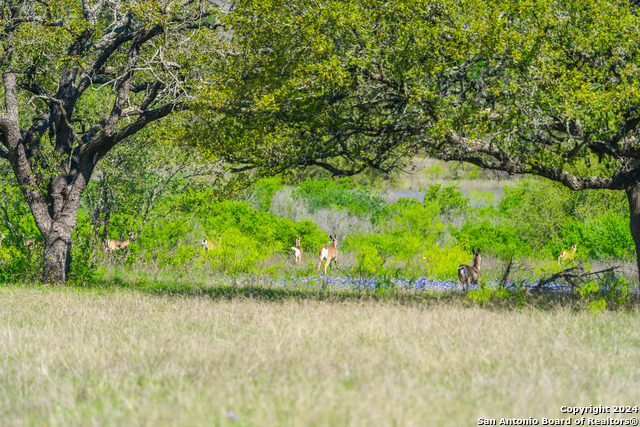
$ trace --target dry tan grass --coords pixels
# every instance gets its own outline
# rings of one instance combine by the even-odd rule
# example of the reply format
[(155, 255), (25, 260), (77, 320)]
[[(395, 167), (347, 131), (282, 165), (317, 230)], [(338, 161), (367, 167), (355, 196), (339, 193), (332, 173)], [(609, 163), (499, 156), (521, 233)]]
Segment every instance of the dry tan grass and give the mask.
[[(269, 303), (248, 299), (217, 301), (204, 297), (152, 296), (129, 290), (32, 289), (0, 287), (0, 417), (6, 425), (161, 425), (332, 426), (336, 425), (389, 426), (449, 426), (476, 425), (477, 417), (561, 417), (560, 405), (640, 404), (640, 313), (572, 313), (566, 309), (509, 311), (439, 305), (401, 305), (396, 303), (297, 301)], [(237, 422), (225, 416), (231, 410), (240, 417)]]

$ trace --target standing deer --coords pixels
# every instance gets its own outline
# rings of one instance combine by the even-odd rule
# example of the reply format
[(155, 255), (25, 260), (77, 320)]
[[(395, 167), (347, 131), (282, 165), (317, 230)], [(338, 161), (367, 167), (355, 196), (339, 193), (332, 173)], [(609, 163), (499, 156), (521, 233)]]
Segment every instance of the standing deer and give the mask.
[(217, 242), (212, 241), (204, 237), (199, 246), (201, 246), (205, 251), (209, 251), (214, 249), (216, 248), (220, 245), (221, 239), (221, 235), (217, 235)]
[(458, 279), (462, 282), (463, 290), (467, 293), (468, 288), (471, 283), (477, 284), (479, 279), (481, 276), (480, 268), (482, 257), (479, 248), (475, 252), (472, 248), (472, 252), (474, 255), (473, 262), (473, 266), (465, 265), (460, 265), (458, 268)]
[(201, 242), (200, 246), (202, 246), (205, 251), (209, 251), (215, 248), (216, 246), (216, 244), (206, 238), (204, 238)]
[(572, 258), (574, 255), (577, 249), (577, 244), (573, 244), (571, 248), (571, 250), (572, 251), (562, 250), (558, 258), (558, 265), (560, 265), (562, 260), (563, 261), (568, 260)]
[(298, 265), (302, 262), (302, 258), (303, 250), (300, 243), (300, 237), (296, 237), (296, 243), (294, 247), (292, 247), (293, 252), (294, 250), (295, 264)]
[(319, 255), (319, 261), (317, 271), (319, 274), (321, 265), (323, 260), (326, 260), (325, 267), (325, 276), (328, 265), (329, 266), (333, 260), (337, 269), (340, 270), (338, 265), (337, 258), (337, 236), (333, 236), (329, 235), (330, 241), (326, 246), (321, 248)]
[(104, 244), (104, 249), (108, 252), (124, 248), (130, 244), (130, 240), (129, 238), (125, 240), (106, 240)]

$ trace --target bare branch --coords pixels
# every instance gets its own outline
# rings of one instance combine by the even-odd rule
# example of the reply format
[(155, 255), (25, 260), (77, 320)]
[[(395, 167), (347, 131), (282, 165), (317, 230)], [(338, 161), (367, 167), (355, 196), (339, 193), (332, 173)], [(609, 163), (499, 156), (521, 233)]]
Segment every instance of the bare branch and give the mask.
[(468, 162), (487, 169), (501, 170), (513, 175), (518, 174), (529, 174), (544, 177), (560, 183), (573, 190), (598, 189), (623, 190), (640, 180), (640, 167), (606, 177), (578, 177), (560, 168), (552, 168), (537, 163), (525, 161), (521, 158), (512, 158), (504, 152), (492, 145), (476, 140), (466, 139), (452, 133), (449, 137), (450, 146), (440, 150), (437, 154), (438, 158), (447, 161), (455, 160)]
[(178, 111), (186, 108), (186, 105), (181, 102), (167, 104), (154, 110), (148, 110), (139, 115), (138, 119), (133, 123), (125, 127), (110, 135), (103, 132), (88, 143), (81, 147), (80, 156), (85, 157), (92, 156), (94, 152), (98, 152), (98, 156), (95, 160), (95, 163), (106, 154), (111, 148), (124, 139), (136, 133), (150, 123), (165, 117), (175, 111)]

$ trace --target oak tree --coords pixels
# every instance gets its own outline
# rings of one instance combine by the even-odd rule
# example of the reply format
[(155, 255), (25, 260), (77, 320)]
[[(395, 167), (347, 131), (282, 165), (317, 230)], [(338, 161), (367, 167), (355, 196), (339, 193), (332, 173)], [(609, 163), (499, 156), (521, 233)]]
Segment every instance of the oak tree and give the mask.
[(71, 263), (70, 249), (72, 232), (76, 226), (80, 199), (91, 178), (97, 163), (116, 145), (147, 126), (185, 108), (193, 98), (194, 88), (215, 51), (221, 26), (218, 19), (223, 9), (209, 0), (160, 1), (82, 0), (12, 0), (0, 2), (0, 71), (2, 75), (0, 114), (0, 158), (10, 164), (44, 240), (43, 281), (48, 282), (64, 282)]
[(390, 171), (414, 154), (472, 163), (484, 168), (539, 176), (561, 183), (573, 190), (604, 189), (625, 191), (629, 202), (631, 232), (640, 256), (640, 22), (640, 7), (635, 2), (611, 0), (446, 0), (377, 2), (373, 0), (274, 2), (241, 1), (231, 17), (235, 37), (235, 55), (227, 58), (224, 81), (208, 93), (209, 103), (203, 103), (201, 112), (210, 114), (193, 133), (200, 139), (208, 138), (208, 149), (225, 156), (237, 172), (271, 174), (295, 167), (320, 166), (337, 176), (357, 174), (369, 167)]

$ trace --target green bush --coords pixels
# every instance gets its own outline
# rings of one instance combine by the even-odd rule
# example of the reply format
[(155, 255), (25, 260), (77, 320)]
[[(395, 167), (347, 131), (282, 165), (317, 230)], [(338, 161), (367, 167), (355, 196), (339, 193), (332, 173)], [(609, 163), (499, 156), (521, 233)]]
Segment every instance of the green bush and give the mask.
[[(189, 213), (188, 217), (182, 214), (170, 220), (156, 221), (148, 226), (142, 236), (125, 250), (129, 263), (138, 260), (157, 263), (161, 267), (180, 269), (195, 267), (229, 274), (259, 272), (265, 269), (265, 261), (278, 255), (289, 256), (296, 237), (300, 237), (306, 260), (315, 255), (318, 249), (327, 243), (327, 235), (309, 220), (295, 222), (287, 218), (279, 218), (267, 212), (256, 210), (248, 202), (224, 201), (200, 207)], [(215, 243), (216, 247), (210, 251), (205, 251), (199, 244), (204, 237)]]
[(468, 197), (464, 196), (456, 184), (445, 186), (443, 188), (442, 184), (432, 184), (425, 190), (424, 202), (425, 206), (430, 203), (437, 203), (441, 214), (450, 216), (467, 214), (471, 208)]
[(457, 279), (457, 269), (462, 264), (472, 264), (473, 256), (470, 251), (460, 246), (453, 246), (444, 248), (434, 245), (422, 252), (422, 258), (425, 265), (427, 276), (442, 280), (451, 279)]
[(485, 222), (474, 225), (467, 223), (461, 229), (459, 235), (466, 233), (472, 244), (483, 246), (495, 242), (491, 248), (492, 252), (502, 255), (517, 253), (545, 258), (555, 258), (563, 249), (567, 249), (574, 243), (578, 245), (577, 256), (585, 258), (632, 258), (635, 253), (635, 246), (629, 230), (629, 219), (628, 206), (623, 192), (598, 190), (572, 191), (556, 183), (537, 179), (518, 180), (514, 188), (505, 187), (505, 193), (498, 206), (498, 210), (491, 223), (499, 223), (495, 227)]
[(629, 216), (619, 214), (609, 211), (600, 216), (588, 218), (586, 221), (570, 220), (562, 231), (561, 236), (566, 245), (562, 247), (553, 246), (554, 253), (559, 252), (574, 243), (578, 244), (577, 254), (582, 257), (599, 258), (615, 258), (630, 259), (635, 256), (635, 246), (629, 228)]
[[(388, 233), (372, 234), (360, 233), (354, 236), (346, 236), (344, 243), (344, 250), (355, 253), (357, 262), (356, 269), (359, 274), (367, 276), (379, 275), (388, 276), (394, 276), (403, 275), (408, 276), (417, 274), (417, 256), (426, 244), (418, 235), (402, 230), (394, 230)], [(398, 270), (402, 266), (402, 271)]]
[(377, 193), (371, 190), (353, 189), (349, 187), (349, 183), (348, 179), (336, 180), (325, 179), (315, 180), (307, 179), (300, 184), (293, 192), (293, 197), (302, 200), (307, 204), (310, 211), (314, 212), (321, 209), (333, 208), (343, 210), (360, 217), (370, 219), (373, 223), (378, 224), (389, 219), (392, 214), (384, 199)]
[(0, 283), (9, 283), (32, 282), (40, 280), (42, 272), (42, 247), (38, 245), (31, 248), (23, 245), (7, 245), (3, 244), (0, 248)]
[(280, 177), (274, 177), (270, 178), (264, 178), (257, 181), (252, 187), (250, 193), (250, 199), (253, 206), (262, 211), (268, 211), (270, 208), (272, 203), (273, 195), (284, 186)]
[(412, 234), (422, 239), (428, 244), (432, 244), (444, 228), (443, 224), (439, 220), (440, 205), (436, 202), (422, 204), (414, 200), (402, 198), (392, 205), (391, 209), (394, 215), (389, 228)]
[(464, 248), (468, 251), (472, 248), (480, 248), (484, 253), (493, 254), (503, 259), (508, 259), (515, 255), (526, 256), (534, 256), (536, 252), (529, 242), (521, 238), (516, 228), (510, 224), (502, 224), (498, 226), (492, 225), (487, 219), (479, 223), (468, 222), (459, 229), (452, 228), (452, 233), (460, 246)]
[(394, 215), (386, 233), (376, 234), (359, 233), (355, 236), (346, 236), (344, 243), (344, 249), (356, 253), (356, 269), (360, 274), (370, 276), (416, 276), (422, 274), (420, 255), (425, 249), (434, 245), (438, 235), (443, 227), (438, 218), (439, 212), (439, 206), (436, 202), (423, 205), (413, 199), (400, 199), (390, 207)]

